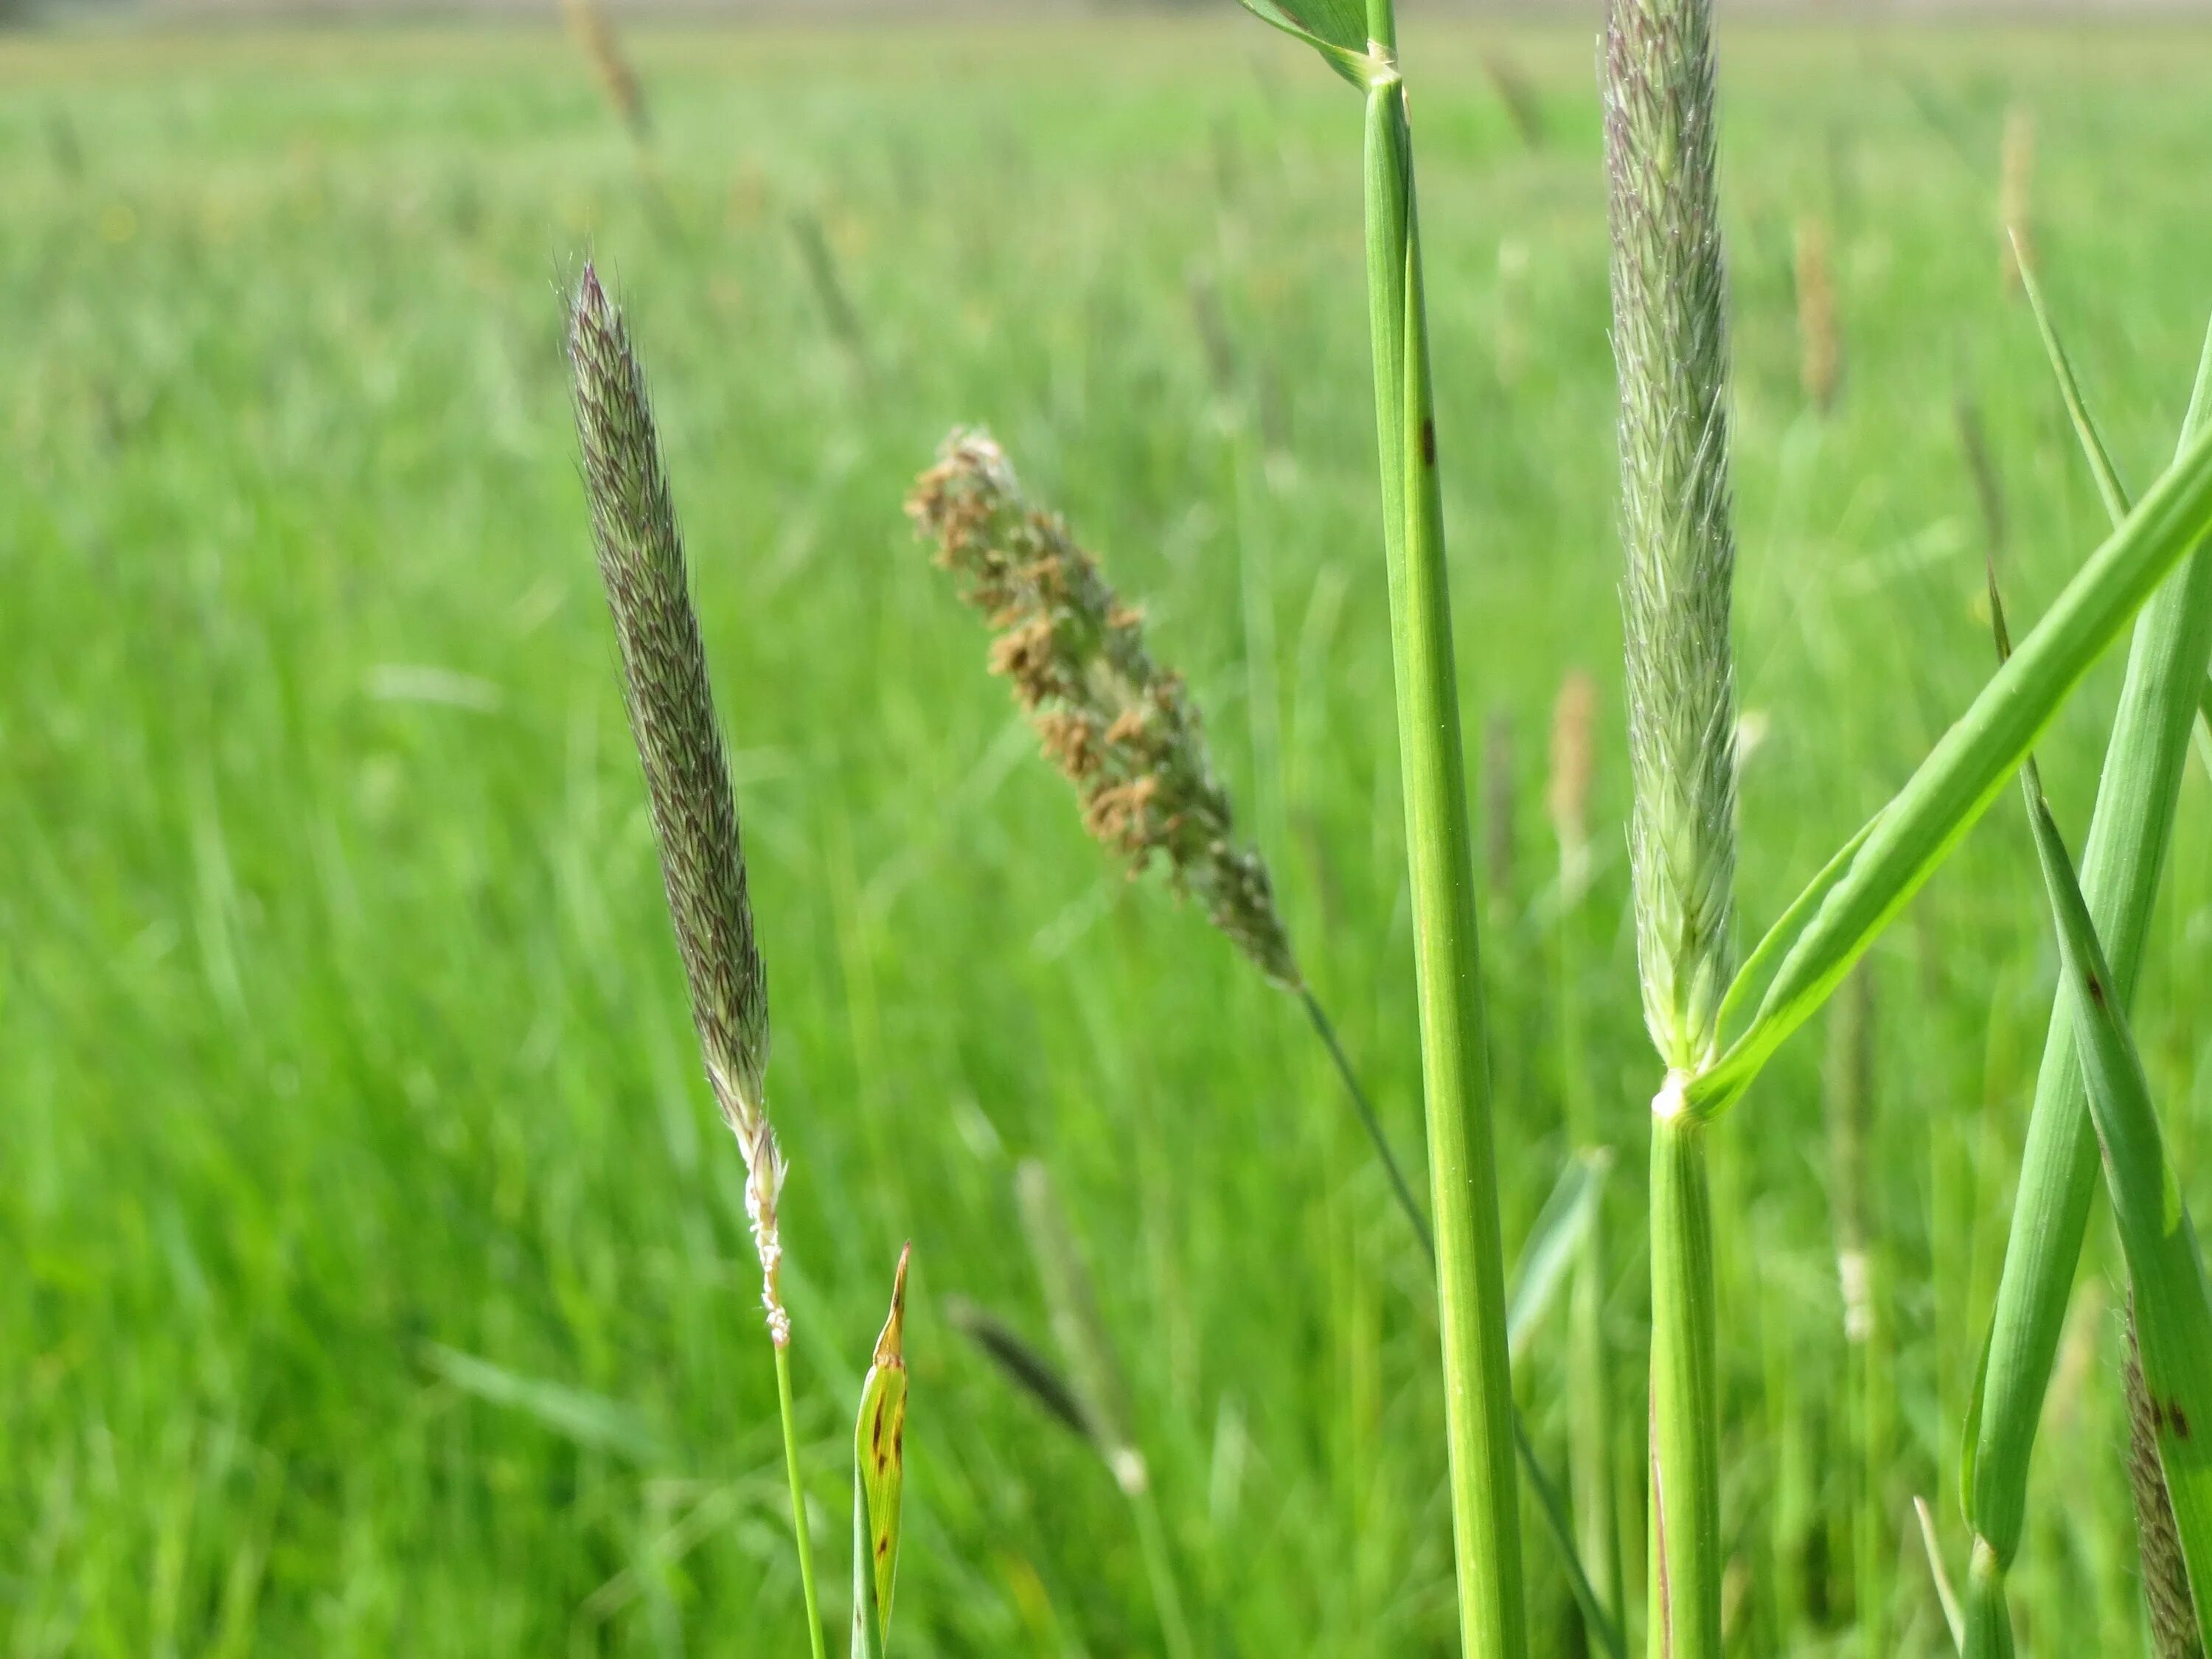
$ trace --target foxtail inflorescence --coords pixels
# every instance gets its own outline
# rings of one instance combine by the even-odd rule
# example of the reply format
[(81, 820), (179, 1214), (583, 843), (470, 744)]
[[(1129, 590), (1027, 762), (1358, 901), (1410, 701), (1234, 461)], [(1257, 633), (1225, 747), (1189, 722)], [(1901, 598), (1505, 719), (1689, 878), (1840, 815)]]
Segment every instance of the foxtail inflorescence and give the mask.
[(765, 1075), (770, 1045), (765, 976), (755, 933), (743, 844), (698, 623), (690, 597), (683, 545), (662, 463), (645, 380), (623, 319), (587, 263), (575, 293), (568, 337), (578, 429), (598, 560), (620, 645), (625, 702), (647, 784), (666, 894), (708, 1077), (721, 1115), (736, 1136), (748, 1169), (747, 1206), (763, 1270), (766, 1321), (778, 1346), (787, 1346), (791, 1327), (779, 1292), (781, 1250), (776, 1211), (787, 1169), (766, 1110)]
[(1735, 852), (1735, 758), (1730, 634), (1734, 544), (1730, 525), (1725, 283), (1715, 181), (1715, 71), (1710, 0), (1614, 0), (1605, 54), (1605, 123), (1613, 238), (1613, 341), (1620, 377), (1626, 653), (1633, 796), (1632, 847), (1640, 966), (1647, 1024), (1668, 1066), (1695, 1070), (1713, 1050), (1719, 1000), (1728, 981)]

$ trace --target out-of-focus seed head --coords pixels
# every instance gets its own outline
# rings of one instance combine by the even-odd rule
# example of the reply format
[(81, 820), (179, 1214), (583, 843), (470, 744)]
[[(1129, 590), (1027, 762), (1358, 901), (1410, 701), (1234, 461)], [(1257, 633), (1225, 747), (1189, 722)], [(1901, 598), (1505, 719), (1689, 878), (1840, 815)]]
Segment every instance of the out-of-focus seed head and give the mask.
[(2008, 108), (2002, 137), (1998, 210), (2002, 280), (2007, 291), (2021, 291), (2021, 262), (2035, 264), (2035, 243), (2033, 228), (2033, 182), (2034, 167), (2035, 126), (2033, 112), (2023, 104)]
[(1596, 688), (1588, 674), (1578, 669), (1571, 671), (1561, 684), (1553, 705), (1546, 805), (1560, 853), (1563, 898), (1570, 902), (1579, 897), (1587, 885), (1589, 858), (1589, 799), (1594, 772), (1594, 725), (1596, 710)]
[(611, 108), (640, 144), (650, 143), (651, 122), (641, 84), (617, 35), (602, 0), (562, 0), (562, 9), (573, 36), (590, 64)]
[(1294, 990), (1301, 982), (1265, 865), (1255, 851), (1237, 844), (1230, 797), (1212, 769), (1198, 712), (1180, 675), (1163, 670), (1148, 654), (1140, 612), (1121, 602), (1060, 520), (1030, 507), (1003, 451), (981, 432), (955, 431), (910, 496), (907, 508), (921, 532), (938, 544), (938, 564), (957, 578), (964, 598), (995, 629), (989, 668), (1009, 680), (1047, 755), (1078, 789), (1087, 831), (1126, 859), (1133, 874), (1161, 862), (1177, 888), (1198, 898), (1212, 923), (1273, 981)]
[(1798, 222), (1795, 246), (1795, 264), (1800, 343), (1801, 388), (1808, 402), (1821, 414), (1832, 410), (1840, 384), (1843, 358), (1826, 227), (1819, 217), (1808, 216)]
[(1510, 899), (1515, 884), (1515, 837), (1517, 812), (1517, 793), (1513, 721), (1509, 710), (1494, 708), (1486, 722), (1482, 760), (1483, 819), (1485, 829), (1485, 875), (1492, 894)]

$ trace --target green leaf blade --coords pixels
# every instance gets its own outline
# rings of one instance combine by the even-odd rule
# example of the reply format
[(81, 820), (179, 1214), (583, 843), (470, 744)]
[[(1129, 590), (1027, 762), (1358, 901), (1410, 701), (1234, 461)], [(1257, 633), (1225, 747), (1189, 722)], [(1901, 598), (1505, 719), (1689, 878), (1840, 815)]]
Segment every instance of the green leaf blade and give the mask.
[(1687, 1109), (1710, 1119), (1734, 1103), (1786, 1038), (1805, 1022), (1990, 805), (2063, 702), (2165, 576), (2196, 548), (2212, 523), (2212, 430), (2197, 435), (2118, 531), (2099, 548), (2014, 653), (1878, 817), (1774, 975), (1751, 1026), (1685, 1091)]
[(1368, 45), (1366, 0), (1239, 0), (1245, 9), (1259, 19), (1314, 47), (1334, 70), (1355, 85), (1366, 85), (1370, 64)]
[[(1963, 1491), (1966, 1514), (1991, 1565), (1969, 1610), (1969, 1637), (1986, 1646), (2006, 1638), (2002, 1578), (2023, 1539), (2032, 1455), (2065, 1323), (2100, 1170), (2073, 1012), (2064, 987), (2055, 998), (2026, 1138), (2009, 1237), (1966, 1426)], [(2202, 550), (2149, 601), (2137, 623), (2078, 878), (2123, 1012), (2130, 1001), (2155, 905), (2189, 737), (2191, 702), (2212, 649), (2212, 555)], [(2094, 430), (2045, 316), (2046, 343), (2092, 469), (2102, 469)], [(2209, 334), (2179, 447), (2185, 450), (2203, 421), (2212, 391), (2212, 331)], [(2105, 488), (2108, 506), (2125, 493)]]
[(1517, 1363), (1565, 1281), (1582, 1243), (1593, 1224), (1613, 1158), (1609, 1150), (1600, 1148), (1580, 1153), (1570, 1161), (1529, 1230), (1520, 1255), (1510, 1294), (1506, 1324), (1510, 1353)]
[[(2025, 793), (2059, 938), (2067, 997), (2079, 1038), (2081, 1065), (2132, 1291), (2143, 1375), (2179, 1538), (2193, 1586), (2212, 1587), (2212, 1300), (2193, 1227), (2153, 1108), (2148, 1079), (2076, 875), (2047, 803), (2031, 780)], [(2196, 1596), (2199, 1643), (2212, 1646), (2212, 1598), (2200, 1590)]]

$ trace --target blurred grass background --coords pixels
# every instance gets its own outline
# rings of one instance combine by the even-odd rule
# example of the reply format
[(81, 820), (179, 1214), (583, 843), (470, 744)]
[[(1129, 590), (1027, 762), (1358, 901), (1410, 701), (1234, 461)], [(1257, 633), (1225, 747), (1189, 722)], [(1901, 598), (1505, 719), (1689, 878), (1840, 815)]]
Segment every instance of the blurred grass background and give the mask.
[[(1009, 1177), (1020, 1157), (1052, 1169), (1103, 1285), (1177, 1570), (1206, 1653), (1451, 1650), (1448, 1516), (1426, 1271), (1295, 1007), (1257, 983), (1195, 914), (1122, 883), (986, 678), (980, 637), (899, 512), (907, 480), (955, 421), (988, 422), (1189, 672), (1303, 958), (1410, 1154), (1419, 1126), (1407, 930), (1360, 284), (1356, 103), (1290, 46), (1233, 16), (1109, 26), (637, 32), (654, 129), (641, 155), (550, 30), (25, 36), (0, 42), (0, 1624), (15, 1654), (787, 1654), (801, 1641), (740, 1164), (713, 1124), (594, 585), (559, 350), (560, 295), (587, 249), (631, 305), (660, 408), (735, 761), (770, 976), (797, 1349), (818, 1526), (841, 1549), (850, 1407), (894, 1254), (915, 1241), (908, 1539), (897, 1639), (907, 1654), (1157, 1652), (1158, 1625), (1127, 1513), (1105, 1470), (1010, 1395), (940, 1314), (962, 1294), (1042, 1338)], [(1778, 31), (1723, 39), (1724, 194), (1737, 309), (1742, 700), (1767, 732), (1745, 781), (1745, 908), (1761, 924), (1968, 698), (1990, 656), (1960, 407), (1977, 410), (1999, 482), (2016, 620), (2031, 617), (2104, 526), (2023, 307), (2000, 280), (2000, 134), (2015, 112), (2034, 132), (2033, 228), (2045, 281), (2114, 449), (2137, 486), (2162, 465), (2211, 304), (2202, 93), (2212, 37), (2184, 30)], [(1883, 945), (1872, 966), (1879, 1025), (1870, 1224), (1879, 1242), (1879, 1490), (1863, 1490), (1835, 1269), (1818, 1041), (1808, 1034), (1717, 1139), (1732, 1632), (1744, 1653), (1848, 1651), (1878, 1602), (1889, 1651), (1941, 1651), (1940, 1623), (1908, 1506), (1924, 1493), (1961, 1568), (1957, 1441), (2001, 1250), (2054, 957), (2022, 825), (1996, 814)], [(1599, 863), (1580, 958), (1584, 1053), (1623, 1150), (1615, 1241), (1639, 1222), (1644, 1102), (1621, 836), (1610, 369), (1592, 40), (1584, 33), (1455, 27), (1411, 33), (1469, 739), (1514, 781), (1487, 945), (1510, 1243), (1533, 1217), (1567, 1155), (1552, 988), (1560, 943), (1542, 777), (1548, 708), (1564, 674), (1599, 677)], [(2139, 1647), (2115, 1307), (2102, 1222), (2053, 1394), (2017, 1578), (2033, 1652)], [(2138, 1028), (2199, 1212), (2209, 1208), (2204, 1022), (2188, 1017), (2212, 966), (2212, 840), (2192, 768)], [(1801, 220), (1826, 228), (1845, 365), (1832, 416), (1799, 387), (1793, 249)], [(2117, 659), (2065, 714), (2043, 758), (2077, 840), (2117, 683)], [(1615, 1262), (1623, 1484), (1638, 1494), (1644, 1263)], [(1559, 1333), (1518, 1378), (1524, 1409), (1559, 1455)], [(1578, 1650), (1564, 1584), (1533, 1531), (1540, 1648)], [(1852, 1516), (1871, 1499), (1884, 1565), (1862, 1572)], [(1524, 134), (1494, 84), (1526, 81), (1537, 131)]]

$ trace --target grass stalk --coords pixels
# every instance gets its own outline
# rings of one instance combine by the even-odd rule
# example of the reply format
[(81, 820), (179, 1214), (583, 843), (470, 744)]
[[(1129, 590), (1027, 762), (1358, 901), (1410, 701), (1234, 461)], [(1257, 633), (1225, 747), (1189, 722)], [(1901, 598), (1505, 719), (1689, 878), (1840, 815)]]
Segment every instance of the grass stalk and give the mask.
[[(1996, 1656), (2012, 1650), (2005, 1577), (2022, 1541), (2029, 1463), (2099, 1179), (2099, 1151), (2081, 1065), (2079, 1033), (2062, 988), (2050, 1021), (1975, 1409), (1968, 1425), (1967, 1515), (1978, 1537), (1967, 1612), (1969, 1653)], [(2168, 844), (2189, 739), (2212, 647), (2212, 556), (2200, 550), (2157, 591), (2138, 618), (2081, 869), (2081, 889), (2111, 969), (2111, 985), (2123, 1011), (2131, 1003)], [(2055, 333), (2047, 336), (2063, 394), (2083, 434), (2100, 489), (2117, 522), (2129, 513), (2125, 494), (2094, 431)], [(2180, 447), (2185, 452), (2212, 399), (2212, 335), (2209, 335)], [(2028, 290), (2047, 329), (2039, 294)]]
[(1714, 1248), (1704, 1129), (1686, 1105), (1686, 1089), (1717, 1054), (1733, 908), (1736, 754), (1730, 629), (1734, 553), (1729, 499), (1725, 287), (1716, 185), (1716, 77), (1711, 0), (1613, 0), (1604, 51), (1606, 143), (1613, 240), (1613, 340), (1620, 378), (1625, 622), (1633, 804), (1631, 843), (1639, 970), (1646, 1024), (1667, 1078), (1653, 1103), (1650, 1232), (1652, 1310), (1649, 1651), (1668, 1659), (1717, 1659), (1723, 1626)]
[(1872, 1218), (1873, 1192), (1869, 1161), (1875, 1137), (1874, 1118), (1875, 1001), (1870, 965), (1862, 963), (1838, 994), (1832, 1014), (1824, 1091), (1829, 1121), (1830, 1191), (1844, 1338), (1848, 1354), (1847, 1413), (1856, 1453), (1856, 1499), (1850, 1516), (1850, 1547), (1858, 1650), (1872, 1659), (1887, 1653), (1888, 1547), (1885, 1493), (1891, 1463), (1881, 1305), (1884, 1276)]
[[(1624, 1615), (1626, 1577), (1614, 1461), (1612, 1358), (1602, 1326), (1607, 1279), (1602, 1194), (1576, 1249), (1568, 1318), (1568, 1464), (1577, 1551), (1603, 1613), (1617, 1624)], [(1585, 1050), (1581, 1001), (1581, 930), (1590, 863), (1588, 813), (1595, 691), (1588, 676), (1577, 672), (1566, 678), (1555, 702), (1547, 803), (1559, 848), (1558, 981), (1555, 999), (1565, 1127), (1571, 1145), (1583, 1152), (1603, 1146)]]
[(793, 1516), (793, 1532), (812, 1659), (827, 1659), (799, 1446), (787, 1343), (774, 1344), (779, 1408)]
[(1058, 1391), (1076, 1405), (1083, 1429), (1129, 1503), (1167, 1659), (1194, 1659), (1194, 1646), (1147, 1462), (1138, 1444), (1122, 1373), (1099, 1305), (1094, 1279), (1045, 1164), (1028, 1159), (1016, 1171), (1016, 1194), (1024, 1230), (1049, 1312), (1057, 1346), (1070, 1370)]
[(1390, 1145), (1375, 1108), (1354, 1072), (1325, 1010), (1310, 987), (1300, 985), (1297, 994), (1313, 1027), (1327, 1051), (1384, 1170), (1398, 1205), (1419, 1238), (1425, 1253), (1433, 1258), (1437, 1250), (1433, 1231)]
[(1656, 1118), (1651, 1139), (1650, 1211), (1653, 1297), (1650, 1372), (1651, 1512), (1649, 1535), (1647, 1651), (1658, 1659), (1719, 1654), (1722, 1626), (1718, 1453), (1718, 1384), (1714, 1255), (1705, 1127), (1680, 1111)]
[(762, 1272), (762, 1307), (775, 1358), (799, 1566), (815, 1659), (825, 1659), (788, 1372), (791, 1320), (781, 1296), (781, 1240), (778, 1209), (787, 1169), (768, 1114), (765, 1086), (770, 1039), (765, 973), (756, 938), (739, 823), (678, 524), (643, 375), (623, 319), (586, 263), (572, 305), (568, 338), (579, 441), (597, 555), (619, 647), (625, 702), (647, 787), (670, 911), (709, 1085), (746, 1165), (745, 1203)]
[(1476, 924), (1476, 890), (1450, 616), (1410, 125), (1391, 0), (1370, 0), (1366, 126), (1366, 191), (1369, 293), (1401, 754), (1411, 870), (1425, 1099), (1446, 1391), (1448, 1455), (1462, 1650), (1472, 1659), (1516, 1659), (1526, 1650), (1503, 1259), (1491, 1116), (1488, 1040)]

